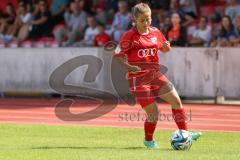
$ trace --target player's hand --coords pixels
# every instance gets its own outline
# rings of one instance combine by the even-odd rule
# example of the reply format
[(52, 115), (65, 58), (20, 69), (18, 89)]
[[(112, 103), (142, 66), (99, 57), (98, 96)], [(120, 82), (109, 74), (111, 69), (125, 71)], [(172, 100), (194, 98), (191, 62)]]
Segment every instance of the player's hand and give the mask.
[(134, 73), (138, 73), (136, 72), (141, 71), (141, 68), (135, 65), (132, 65), (128, 67), (128, 71)]
[(165, 53), (166, 52), (170, 51), (171, 48), (170, 43), (171, 42), (167, 41), (165, 42), (164, 42), (162, 47), (161, 50), (161, 51)]
[(166, 48), (170, 48), (170, 43), (171, 42), (167, 41), (163, 43), (163, 47)]

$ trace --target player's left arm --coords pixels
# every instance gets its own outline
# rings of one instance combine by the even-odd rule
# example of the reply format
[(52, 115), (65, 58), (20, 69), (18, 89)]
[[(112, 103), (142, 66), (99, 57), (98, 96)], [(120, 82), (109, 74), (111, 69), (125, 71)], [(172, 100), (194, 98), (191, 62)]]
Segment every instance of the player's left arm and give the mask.
[(164, 53), (166, 53), (170, 51), (171, 50), (171, 46), (169, 41), (165, 41), (162, 46), (162, 48), (160, 48), (160, 51)]
[(158, 30), (158, 34), (159, 42), (161, 46), (159, 50), (163, 53), (166, 53), (170, 51), (171, 50), (171, 46), (169, 41), (167, 41), (165, 37), (162, 33), (162, 32)]

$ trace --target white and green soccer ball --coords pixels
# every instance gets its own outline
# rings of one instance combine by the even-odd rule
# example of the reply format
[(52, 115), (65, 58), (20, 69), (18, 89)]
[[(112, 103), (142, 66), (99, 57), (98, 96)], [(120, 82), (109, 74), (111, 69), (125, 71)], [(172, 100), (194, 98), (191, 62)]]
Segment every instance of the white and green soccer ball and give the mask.
[(191, 148), (192, 142), (192, 137), (191, 133), (185, 130), (177, 130), (173, 133), (172, 133), (170, 141), (171, 143), (172, 148), (175, 150), (189, 150)]

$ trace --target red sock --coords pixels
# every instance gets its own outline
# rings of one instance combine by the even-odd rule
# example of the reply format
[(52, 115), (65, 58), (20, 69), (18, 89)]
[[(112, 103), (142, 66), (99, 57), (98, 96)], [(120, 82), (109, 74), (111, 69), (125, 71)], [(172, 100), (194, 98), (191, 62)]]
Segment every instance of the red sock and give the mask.
[(156, 126), (157, 123), (155, 122), (149, 122), (145, 121), (144, 126), (145, 136), (145, 140), (148, 141), (152, 141), (153, 140), (153, 136)]
[(172, 109), (173, 119), (174, 117), (175, 122), (177, 125), (179, 130), (188, 130), (187, 123), (187, 117), (186, 117), (184, 108), (180, 108), (182, 109)]

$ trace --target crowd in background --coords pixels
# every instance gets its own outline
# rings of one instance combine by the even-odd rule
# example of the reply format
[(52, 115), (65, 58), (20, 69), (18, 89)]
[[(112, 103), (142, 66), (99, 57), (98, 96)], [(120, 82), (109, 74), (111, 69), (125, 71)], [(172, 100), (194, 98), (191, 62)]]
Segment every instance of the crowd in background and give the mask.
[(238, 0), (147, 0), (58, 0), (10, 0), (5, 3), (1, 3), (0, 10), (0, 46), (7, 46), (13, 44), (17, 46), (23, 45), (28, 46), (35, 42), (42, 44), (48, 44), (65, 47), (70, 46), (104, 46), (107, 42), (112, 41), (118, 42), (125, 31), (132, 27), (131, 7), (140, 2), (144, 2), (148, 3), (152, 9), (152, 25), (160, 29), (173, 46), (198, 46), (211, 47), (222, 46), (220, 47), (240, 46), (240, 5)]

